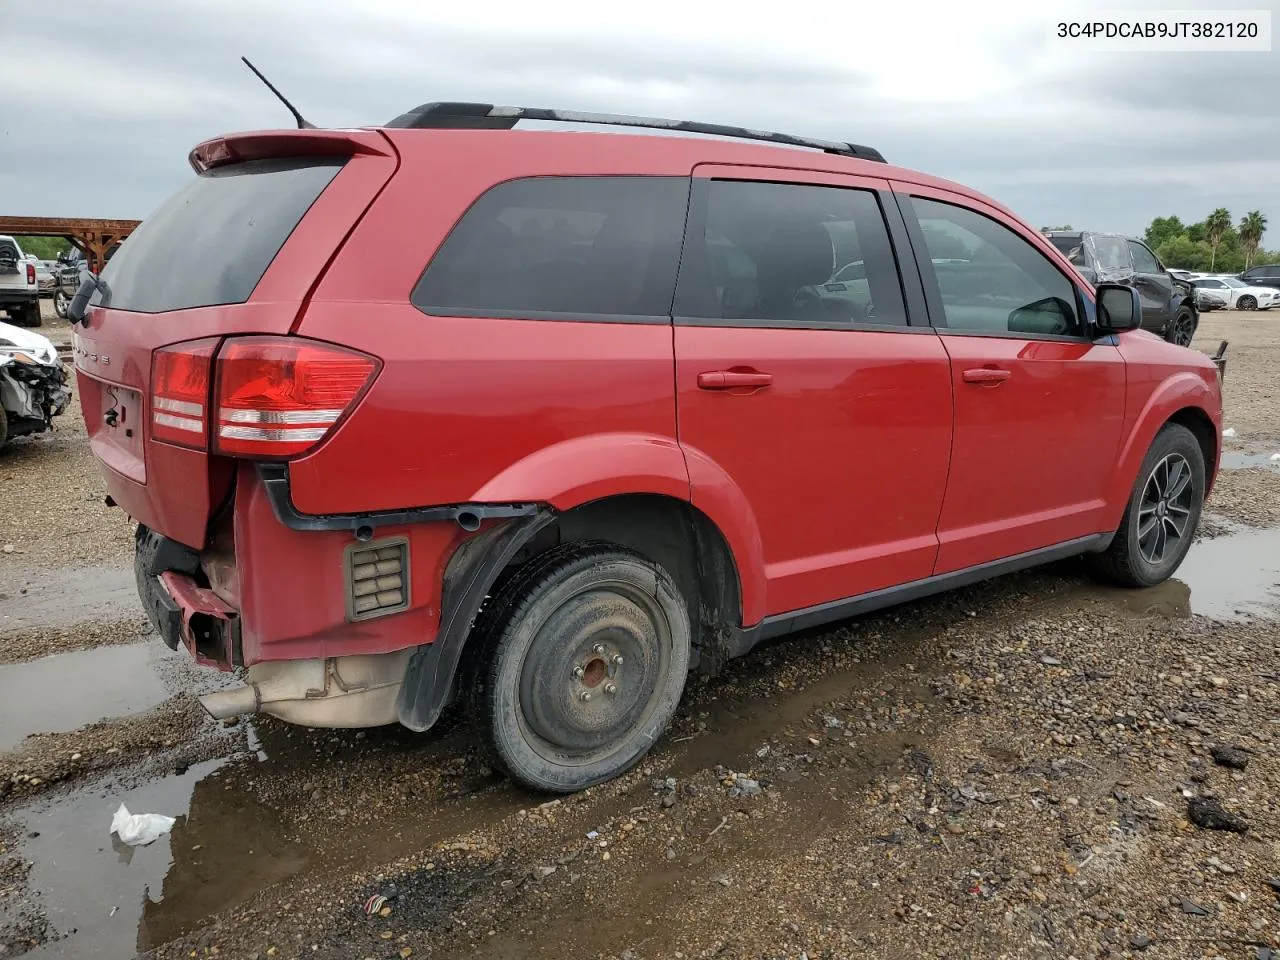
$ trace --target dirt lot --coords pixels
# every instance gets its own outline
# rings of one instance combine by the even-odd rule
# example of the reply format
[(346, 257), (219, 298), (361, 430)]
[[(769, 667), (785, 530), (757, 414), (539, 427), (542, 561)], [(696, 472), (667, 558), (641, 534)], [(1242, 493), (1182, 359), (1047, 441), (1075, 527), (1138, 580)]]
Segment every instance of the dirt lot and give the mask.
[[(1269, 957), (1280, 942), (1280, 581), (1280, 435), (1280, 315), (1209, 314), (1196, 346), (1229, 339), (1227, 464), (1198, 542), (1174, 581), (1144, 593), (1099, 589), (1071, 562), (960, 591), (756, 652), (718, 678), (693, 680), (674, 727), (642, 767), (621, 780), (563, 800), (528, 795), (504, 783), (474, 755), (465, 719), (452, 716), (426, 737), (391, 728), (363, 733), (301, 730), (266, 720), (224, 728), (203, 718), (191, 695), (221, 682), (145, 635), (133, 601), (129, 526), (106, 507), (77, 416), (65, 417), (55, 437), (22, 441), (0, 455), (0, 501), (21, 506), (0, 516), (0, 795), (0, 957), (439, 957), (546, 958)], [(172, 835), (144, 848), (123, 848), (107, 832), (120, 801), (132, 811), (178, 816)], [(362, 906), (374, 893), (388, 899), (371, 917)]]

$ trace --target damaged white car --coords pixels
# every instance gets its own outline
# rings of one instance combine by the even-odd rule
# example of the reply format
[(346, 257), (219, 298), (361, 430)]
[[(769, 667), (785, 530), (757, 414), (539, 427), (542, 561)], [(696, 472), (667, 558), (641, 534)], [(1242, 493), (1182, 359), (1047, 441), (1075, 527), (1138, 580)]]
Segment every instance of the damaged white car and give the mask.
[(64, 412), (71, 398), (66, 372), (55, 348), (48, 338), (16, 326), (0, 322), (0, 414), (0, 449), (11, 438), (52, 429), (54, 417)]

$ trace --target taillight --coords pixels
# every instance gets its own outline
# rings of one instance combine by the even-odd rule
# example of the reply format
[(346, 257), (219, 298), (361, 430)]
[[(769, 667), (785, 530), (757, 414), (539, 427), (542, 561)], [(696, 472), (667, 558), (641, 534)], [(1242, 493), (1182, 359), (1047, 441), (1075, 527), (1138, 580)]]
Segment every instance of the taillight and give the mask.
[(205, 449), (207, 444), (207, 406), (210, 393), (211, 361), (219, 339), (213, 338), (176, 345), (158, 350), (154, 354), (152, 374), (152, 415), (151, 434), (154, 439), (196, 449)]
[(299, 456), (316, 446), (354, 406), (371, 383), (381, 364), (376, 358), (348, 349), (300, 338), (255, 336), (229, 339), (219, 353), (217, 361), (215, 452), (223, 455), (261, 459)]
[(27, 262), (26, 269), (26, 282), (29, 284), (36, 284), (36, 270), (33, 264)]

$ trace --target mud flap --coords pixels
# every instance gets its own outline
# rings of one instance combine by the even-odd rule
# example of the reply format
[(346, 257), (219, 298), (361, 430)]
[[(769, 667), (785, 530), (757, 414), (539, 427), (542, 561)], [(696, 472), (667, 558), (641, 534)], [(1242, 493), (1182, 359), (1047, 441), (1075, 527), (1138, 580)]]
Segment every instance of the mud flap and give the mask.
[(454, 680), (467, 638), (484, 600), (500, 574), (523, 545), (555, 519), (555, 512), (546, 507), (532, 515), (503, 522), (462, 544), (450, 560), (445, 572), (442, 596), (440, 629), (433, 643), (420, 645), (411, 657), (398, 698), (397, 711), (400, 724), (419, 733), (431, 728), (452, 698)]

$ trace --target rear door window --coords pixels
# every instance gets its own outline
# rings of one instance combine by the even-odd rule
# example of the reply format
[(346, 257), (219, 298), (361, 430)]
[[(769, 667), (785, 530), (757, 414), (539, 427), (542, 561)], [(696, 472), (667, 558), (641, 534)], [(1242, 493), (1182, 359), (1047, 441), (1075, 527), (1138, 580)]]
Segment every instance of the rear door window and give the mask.
[(713, 180), (705, 183), (705, 235), (700, 244), (691, 237), (682, 269), (676, 311), (682, 322), (708, 322), (721, 326), (782, 325), (841, 328), (859, 324), (901, 326), (908, 322), (897, 268), (885, 221), (875, 193), (865, 189), (771, 182)]
[(412, 303), (425, 313), (441, 315), (590, 320), (627, 319), (669, 319), (687, 208), (689, 181), (686, 177), (615, 177), (537, 177), (501, 183), (481, 196), (455, 227), (428, 266), (412, 295)]
[(95, 294), (95, 301), (114, 309), (152, 313), (245, 302), (295, 227), (343, 166), (343, 159), (261, 159), (214, 168), (192, 181), (143, 222), (110, 259), (102, 274), (110, 291), (107, 301)]

